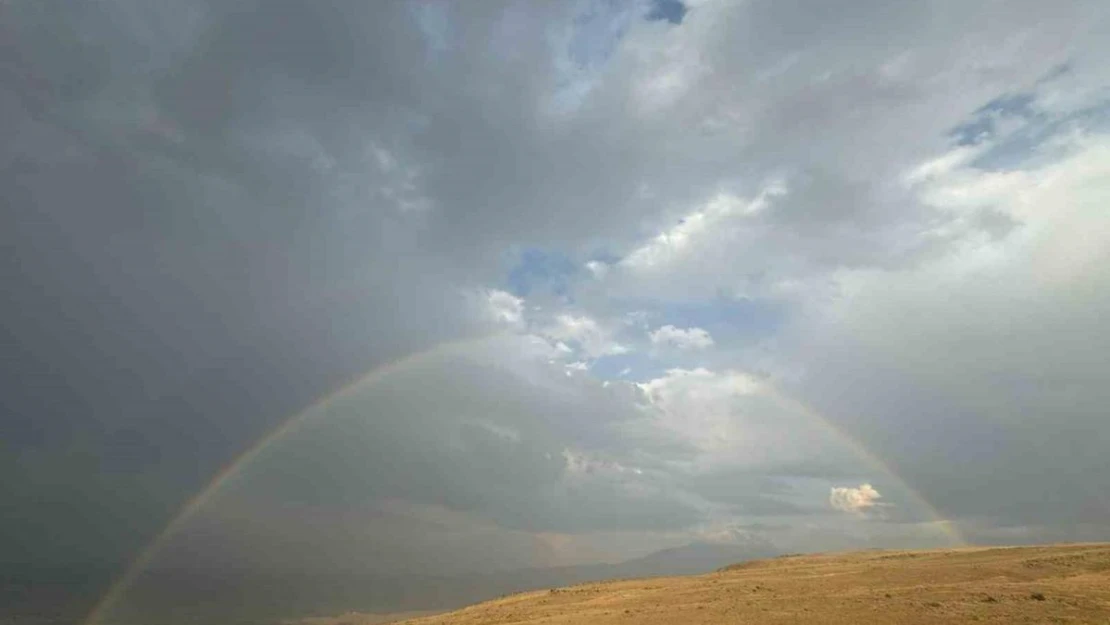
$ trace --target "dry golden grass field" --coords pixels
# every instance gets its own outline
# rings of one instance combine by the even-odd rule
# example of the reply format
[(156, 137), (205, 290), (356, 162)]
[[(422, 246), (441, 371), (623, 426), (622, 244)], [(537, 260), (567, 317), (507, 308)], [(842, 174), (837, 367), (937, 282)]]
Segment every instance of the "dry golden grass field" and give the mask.
[(438, 613), (431, 611), (412, 611), (414, 612), (374, 613), (351, 612), (337, 616), (308, 617), (285, 622), (285, 625), (379, 625), (394, 624), (405, 620)]
[(448, 613), (403, 621), (408, 625), (470, 625), (502, 623), (560, 625), (598, 624), (819, 623), (1094, 623), (1110, 625), (1110, 543), (1006, 548), (972, 548), (924, 551), (873, 551), (842, 554), (790, 556), (741, 564), (706, 575), (605, 582), (517, 594)]

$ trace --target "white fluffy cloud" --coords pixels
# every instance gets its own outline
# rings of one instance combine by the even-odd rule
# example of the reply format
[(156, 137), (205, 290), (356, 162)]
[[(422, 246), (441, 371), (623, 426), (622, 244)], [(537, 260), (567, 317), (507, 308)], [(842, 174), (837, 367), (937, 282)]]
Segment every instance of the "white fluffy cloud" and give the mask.
[(880, 493), (867, 482), (857, 487), (831, 487), (829, 497), (829, 503), (833, 508), (845, 512), (862, 513), (880, 504), (876, 501), (881, 498)]
[(755, 215), (764, 210), (771, 198), (786, 193), (781, 186), (775, 185), (766, 190), (754, 199), (746, 201), (733, 195), (721, 194), (712, 197), (704, 206), (682, 216), (678, 223), (630, 252), (621, 264), (636, 272), (666, 271), (670, 266), (692, 260), (696, 256), (702, 255), (712, 246), (718, 243), (723, 233), (743, 226), (732, 221)]
[(489, 315), (497, 322), (516, 327), (522, 326), (524, 319), (524, 303), (522, 299), (502, 290), (490, 289), (486, 295)]
[(668, 370), (660, 377), (638, 384), (647, 401), (656, 412), (651, 422), (653, 430), (670, 439), (680, 441), (695, 452), (685, 460), (689, 469), (695, 471), (712, 471), (743, 467), (757, 472), (783, 470), (807, 464), (820, 452), (832, 465), (859, 467), (859, 459), (823, 425), (819, 418), (786, 401), (765, 381), (751, 374), (735, 370), (716, 371), (705, 368)]
[(690, 370), (676, 369), (668, 370), (664, 376), (650, 380), (639, 385), (652, 405), (661, 412), (657, 423), (674, 435), (692, 444), (704, 455), (726, 456), (736, 450), (746, 435), (734, 409), (737, 401), (758, 393), (758, 384), (751, 377), (739, 372), (714, 372), (704, 368)]
[(667, 324), (651, 332), (648, 337), (655, 346), (668, 346), (684, 350), (695, 349), (703, 349), (713, 346), (714, 342), (709, 332), (701, 328), (694, 327), (688, 328), (680, 328)]
[(626, 353), (628, 348), (615, 340), (613, 336), (613, 330), (587, 315), (570, 313), (560, 313), (548, 324), (540, 329), (539, 333), (553, 340), (573, 343), (580, 355), (589, 358), (594, 358), (605, 355)]

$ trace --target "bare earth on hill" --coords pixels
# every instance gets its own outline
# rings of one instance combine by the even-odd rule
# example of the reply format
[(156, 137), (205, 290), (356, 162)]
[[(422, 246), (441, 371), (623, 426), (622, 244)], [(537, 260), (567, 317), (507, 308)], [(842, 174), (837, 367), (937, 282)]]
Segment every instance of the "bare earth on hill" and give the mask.
[(492, 623), (596, 624), (617, 623), (908, 623), (1110, 623), (1110, 544), (917, 551), (873, 551), (845, 554), (790, 556), (747, 563), (706, 575), (595, 583), (514, 595), (446, 614), (404, 621), (408, 625), (472, 625)]
[(337, 616), (307, 617), (287, 622), (283, 625), (377, 625), (394, 624), (400, 621), (439, 613), (431, 611), (411, 611), (396, 613), (371, 613), (351, 612)]

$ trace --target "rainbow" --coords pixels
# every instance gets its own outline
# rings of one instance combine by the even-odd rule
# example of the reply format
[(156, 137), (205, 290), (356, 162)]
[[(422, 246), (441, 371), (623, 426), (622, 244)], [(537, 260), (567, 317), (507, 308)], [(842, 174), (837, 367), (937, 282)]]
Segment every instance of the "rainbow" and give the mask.
[[(222, 468), (201, 490), (184, 504), (170, 522), (148, 543), (115, 581), (86, 617), (84, 625), (99, 625), (109, 610), (118, 602), (171, 538), (235, 476), (277, 442), (297, 431), (316, 418), (327, 414), (329, 405), (356, 392), (379, 383), (391, 375), (432, 359), (463, 351), (491, 339), (491, 334), (480, 337), (444, 342), (377, 367), (319, 398), (303, 410), (286, 419)], [(939, 528), (956, 545), (967, 544), (958, 529), (887, 464), (868, 450), (863, 444), (806, 404), (783, 393), (767, 382), (762, 382), (760, 387), (778, 402), (809, 417), (830, 433), (853, 449), (861, 459), (897, 482), (918, 504), (928, 511)]]
[(181, 507), (175, 516), (142, 550), (96, 605), (85, 620), (85, 625), (97, 625), (160, 551), (169, 539), (190, 519), (199, 511), (236, 475), (275, 443), (300, 429), (320, 415), (325, 415), (330, 404), (357, 391), (373, 385), (393, 374), (436, 357), (447, 355), (481, 343), (491, 337), (487, 335), (482, 337), (445, 342), (379, 366), (319, 398), (303, 410), (286, 419), (226, 465), (194, 496)]
[(831, 435), (846, 444), (859, 458), (896, 482), (912, 498), (914, 502), (928, 512), (937, 528), (945, 535), (954, 546), (966, 546), (968, 542), (952, 521), (948, 519), (917, 490), (914, 488), (889, 465), (876, 455), (855, 437), (836, 425), (829, 419), (802, 401), (783, 393), (776, 387), (764, 381), (760, 387), (777, 402), (810, 418)]

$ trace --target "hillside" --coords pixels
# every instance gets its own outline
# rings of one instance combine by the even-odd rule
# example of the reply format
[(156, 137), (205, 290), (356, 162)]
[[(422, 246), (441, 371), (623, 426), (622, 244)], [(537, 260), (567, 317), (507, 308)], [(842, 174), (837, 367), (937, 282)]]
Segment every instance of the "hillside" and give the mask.
[(787, 556), (732, 566), (710, 574), (586, 584), (514, 595), (445, 614), (403, 621), (408, 625), (471, 625), (496, 623), (576, 625), (614, 623), (936, 623), (959, 622), (1014, 623), (1110, 623), (1110, 544), (1001, 548), (974, 548), (926, 551), (873, 551), (843, 554)]

